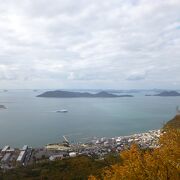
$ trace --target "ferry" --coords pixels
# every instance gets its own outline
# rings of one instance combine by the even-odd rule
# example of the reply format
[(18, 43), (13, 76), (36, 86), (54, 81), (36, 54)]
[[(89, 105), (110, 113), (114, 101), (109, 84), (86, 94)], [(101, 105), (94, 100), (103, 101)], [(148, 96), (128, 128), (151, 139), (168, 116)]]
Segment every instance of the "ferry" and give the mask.
[(60, 109), (62, 110), (57, 110), (56, 113), (65, 113), (69, 111), (65, 109)]

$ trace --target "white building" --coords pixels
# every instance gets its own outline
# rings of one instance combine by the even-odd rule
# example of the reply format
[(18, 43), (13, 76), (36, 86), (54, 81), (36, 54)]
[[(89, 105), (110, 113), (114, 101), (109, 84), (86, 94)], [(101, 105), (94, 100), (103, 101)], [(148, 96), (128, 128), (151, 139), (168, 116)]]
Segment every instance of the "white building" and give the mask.
[(76, 152), (70, 152), (69, 155), (71, 157), (76, 157), (77, 153), (76, 155)]
[(26, 153), (26, 151), (21, 151), (17, 159), (17, 162), (23, 163)]
[(57, 159), (63, 159), (64, 155), (63, 157), (63, 154), (58, 154), (60, 155), (53, 155), (48, 158), (50, 159), (48, 160), (53, 161)]
[(26, 151), (28, 149), (28, 145), (24, 145), (22, 149), (22, 151)]
[(1, 161), (2, 163), (6, 163), (10, 160), (11, 154), (12, 153), (6, 153), (2, 159)]
[(10, 146), (8, 145), (4, 146), (4, 148), (0, 151), (3, 153), (5, 153), (9, 148), (10, 150)]

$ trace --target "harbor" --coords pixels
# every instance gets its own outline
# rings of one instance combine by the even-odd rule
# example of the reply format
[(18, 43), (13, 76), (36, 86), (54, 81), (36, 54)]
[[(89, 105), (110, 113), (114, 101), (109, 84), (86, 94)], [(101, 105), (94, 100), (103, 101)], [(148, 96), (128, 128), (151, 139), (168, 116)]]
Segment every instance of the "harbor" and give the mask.
[(59, 160), (66, 158), (72, 158), (78, 156), (86, 156), (95, 157), (98, 159), (103, 159), (109, 153), (119, 153), (124, 150), (130, 148), (131, 145), (135, 143), (142, 149), (153, 148), (158, 148), (159, 146), (158, 141), (161, 134), (162, 133), (160, 129), (156, 130), (151, 130), (147, 132), (135, 134), (127, 136), (121, 136), (110, 138), (103, 137), (99, 138), (94, 138), (90, 140), (85, 143), (70, 143), (66, 136), (63, 135), (64, 141), (60, 143), (56, 143), (48, 144), (43, 147), (37, 148), (33, 148), (25, 144), (22, 148), (13, 148), (8, 145), (4, 146), (0, 151), (0, 161), (1, 169), (6, 170), (18, 167), (31, 165), (34, 163), (42, 163), (40, 162)]

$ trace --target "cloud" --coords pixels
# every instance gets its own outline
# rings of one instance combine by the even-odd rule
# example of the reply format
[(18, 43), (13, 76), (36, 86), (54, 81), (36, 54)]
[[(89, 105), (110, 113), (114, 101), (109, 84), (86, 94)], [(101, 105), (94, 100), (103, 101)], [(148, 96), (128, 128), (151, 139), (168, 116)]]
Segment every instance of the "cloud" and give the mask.
[(134, 72), (130, 74), (127, 79), (128, 80), (132, 81), (143, 80), (147, 77), (147, 73), (145, 72)]
[[(180, 13), (179, 15), (180, 4), (179, 0), (166, 0), (160, 1), (154, 0), (150, 1), (146, 0), (130, 0), (126, 1), (122, 0), (75, 0), (56, 0), (52, 1), (48, 0), (28, 0), (24, 1), (18, 0), (12, 0), (6, 1), (0, 0), (0, 76), (1, 86), (16, 88), (20, 86), (33, 87), (39, 86), (39, 88), (49, 86), (56, 88), (62, 87), (76, 88), (80, 87), (89, 88), (98, 88), (111, 86), (113, 88), (139, 88), (160, 87), (171, 88), (176, 81), (176, 88), (180, 82), (180, 71), (179, 73), (180, 63), (179, 59), (180, 55), (180, 33), (179, 29), (180, 25)], [(137, 80), (136, 84), (132, 83)]]

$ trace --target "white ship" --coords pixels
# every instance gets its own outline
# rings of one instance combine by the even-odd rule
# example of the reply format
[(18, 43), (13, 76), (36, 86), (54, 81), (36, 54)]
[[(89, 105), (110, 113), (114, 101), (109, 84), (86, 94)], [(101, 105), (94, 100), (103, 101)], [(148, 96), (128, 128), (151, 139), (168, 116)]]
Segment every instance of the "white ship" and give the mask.
[(62, 110), (57, 110), (56, 113), (65, 113), (69, 111), (65, 109), (60, 109)]

